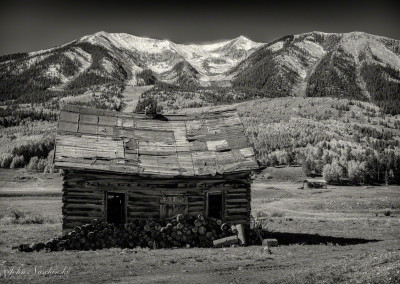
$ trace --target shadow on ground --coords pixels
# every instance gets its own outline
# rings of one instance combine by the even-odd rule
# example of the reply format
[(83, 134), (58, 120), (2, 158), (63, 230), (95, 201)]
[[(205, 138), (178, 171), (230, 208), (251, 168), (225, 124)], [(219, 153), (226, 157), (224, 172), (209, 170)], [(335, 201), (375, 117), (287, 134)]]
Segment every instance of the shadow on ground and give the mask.
[(288, 233), (276, 232), (267, 232), (263, 234), (264, 238), (273, 238), (277, 239), (280, 245), (302, 244), (309, 245), (318, 245), (323, 244), (327, 245), (329, 244), (342, 246), (349, 245), (363, 244), (373, 242), (377, 242), (381, 240), (373, 239), (350, 238), (326, 236), (323, 236), (316, 234)]

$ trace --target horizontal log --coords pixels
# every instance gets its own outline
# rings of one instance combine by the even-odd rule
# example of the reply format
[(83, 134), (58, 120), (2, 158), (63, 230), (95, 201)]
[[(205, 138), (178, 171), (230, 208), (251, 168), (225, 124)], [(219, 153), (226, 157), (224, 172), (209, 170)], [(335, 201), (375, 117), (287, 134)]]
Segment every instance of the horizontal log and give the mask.
[(225, 207), (227, 212), (233, 213), (236, 212), (242, 212), (239, 210), (243, 210), (243, 212), (247, 211), (251, 211), (249, 204), (244, 204), (242, 205), (226, 205)]
[(84, 199), (74, 199), (63, 197), (62, 199), (64, 203), (75, 204), (87, 204), (87, 203), (99, 205), (103, 205), (104, 203), (104, 199), (102, 200), (96, 200), (90, 199), (92, 200)]
[(82, 222), (72, 221), (64, 220), (63, 224), (63, 228), (69, 229), (67, 228), (73, 229), (77, 226), (79, 226), (87, 223)]
[(227, 214), (228, 213), (243, 213), (252, 211), (248, 208), (239, 207), (237, 208), (229, 208), (225, 210)]
[(158, 205), (156, 206), (129, 206), (128, 208), (128, 212), (132, 213), (135, 212), (149, 212), (160, 211), (160, 206)]
[(88, 203), (93, 203), (104, 202), (105, 198), (105, 195), (100, 196), (102, 197), (80, 196), (73, 196), (63, 195), (62, 197), (65, 202), (69, 202), (74, 203), (75, 201), (79, 202), (80, 201), (84, 201)]
[(226, 198), (232, 199), (239, 198), (239, 199), (242, 198), (247, 198), (248, 196), (248, 194), (246, 193), (239, 193), (231, 194), (227, 193), (226, 196)]
[(64, 218), (63, 216), (63, 221), (75, 221), (89, 223), (94, 219), (96, 218), (94, 217), (90, 217), (74, 216), (65, 216)]
[(245, 198), (231, 199), (227, 198), (226, 201), (227, 204), (235, 204), (242, 203), (246, 204), (249, 203), (250, 199), (249, 198)]
[(204, 207), (196, 207), (192, 208), (194, 207), (189, 207), (188, 212), (192, 213), (195, 212), (204, 212)]
[(188, 195), (187, 193), (187, 197), (189, 201), (194, 202), (203, 201), (205, 198), (203, 194), (201, 193), (198, 194), (200, 195)]
[(233, 244), (237, 244), (238, 242), (239, 241), (237, 236), (232, 236), (228, 237), (216, 240), (213, 241), (214, 246), (217, 247), (229, 246)]
[(90, 208), (94, 208), (103, 209), (104, 207), (104, 205), (92, 204), (78, 204), (68, 203), (64, 203), (64, 208), (75, 208), (79, 209)]
[(99, 174), (85, 173), (84, 175), (75, 173), (71, 173), (64, 177), (64, 180), (76, 180), (87, 181), (91, 180), (95, 181), (100, 180), (110, 180), (112, 181), (118, 179), (119, 181), (134, 182), (144, 182), (148, 184), (156, 184), (161, 182), (165, 184), (170, 183), (196, 183), (203, 182), (207, 181), (214, 184), (216, 183), (220, 183), (224, 181), (230, 181), (233, 185), (238, 183), (243, 184), (249, 184), (246, 179), (249, 173), (236, 174), (220, 176), (216, 176), (211, 179), (207, 178), (198, 177), (176, 178), (172, 179), (168, 178), (156, 179), (157, 178), (148, 179), (147, 177), (143, 177), (128, 175), (112, 175), (104, 173), (105, 174)]
[(85, 190), (81, 189), (67, 188), (65, 188), (63, 192), (64, 195), (73, 196), (84, 196), (93, 197), (97, 197), (99, 198), (104, 196), (104, 191), (100, 190), (91, 190), (86, 188)]
[(63, 186), (71, 188), (76, 187), (77, 190), (88, 188), (88, 191), (93, 190), (98, 190), (90, 187), (97, 186), (116, 186), (123, 187), (128, 189), (143, 188), (147, 188), (151, 187), (155, 188), (162, 187), (168, 187), (174, 189), (183, 188), (181, 189), (190, 188), (196, 191), (196, 188), (201, 188), (206, 191), (214, 189), (222, 190), (233, 193), (238, 192), (248, 192), (251, 190), (242, 188), (235, 189), (231, 187), (227, 188), (213, 183), (207, 183), (207, 185), (200, 186), (199, 184), (193, 181), (190, 183), (186, 183), (186, 186), (178, 186), (179, 183), (173, 179), (168, 182), (164, 180), (158, 180), (154, 178), (139, 182), (139, 181), (131, 182), (118, 179), (116, 176), (114, 180), (104, 180), (100, 178), (95, 180), (91, 180), (87, 179), (82, 181), (77, 182), (65, 181)]
[(82, 185), (72, 184), (73, 185), (69, 184), (63, 186), (63, 192), (66, 193), (86, 194), (97, 194), (99, 195), (104, 193), (104, 189), (103, 191), (102, 188), (95, 185), (92, 186), (88, 185), (80, 184)]
[(227, 193), (231, 194), (232, 192), (232, 194), (239, 193), (246, 193), (250, 191), (246, 188), (242, 188), (242, 187), (240, 188), (229, 189), (228, 188)]
[(101, 211), (84, 211), (66, 210), (62, 210), (62, 211), (65, 216), (76, 216), (93, 217), (101, 217), (105, 214)]
[(159, 210), (158, 212), (151, 211), (153, 212), (128, 212), (128, 217), (141, 217), (145, 218), (150, 217), (156, 217), (160, 215), (160, 214)]
[(191, 207), (203, 206), (205, 202), (203, 199), (202, 201), (198, 201), (194, 202), (190, 201), (188, 203), (190, 208)]
[(196, 216), (200, 214), (204, 214), (204, 211), (203, 210), (191, 211), (189, 209), (188, 215), (191, 216)]
[(160, 201), (158, 200), (153, 202), (146, 201), (148, 202), (142, 202), (134, 201), (136, 202), (129, 201), (127, 206), (134, 208), (137, 207), (137, 208), (146, 207), (156, 207), (160, 205)]
[(133, 202), (131, 203), (140, 202), (153, 202), (158, 201), (160, 200), (160, 196), (143, 196), (132, 197), (130, 193), (128, 193), (128, 202)]

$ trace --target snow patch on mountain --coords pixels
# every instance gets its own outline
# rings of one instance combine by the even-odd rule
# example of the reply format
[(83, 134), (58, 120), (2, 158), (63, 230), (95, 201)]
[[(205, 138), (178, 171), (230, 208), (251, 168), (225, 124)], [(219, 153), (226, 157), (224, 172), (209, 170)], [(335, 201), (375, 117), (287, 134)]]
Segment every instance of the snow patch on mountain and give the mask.
[(293, 70), (303, 79), (306, 77), (307, 73), (307, 69), (303, 66), (297, 57), (292, 56), (285, 54), (282, 55), (277, 58), (277, 59), (281, 64), (285, 66), (291, 70)]
[(218, 42), (209, 44), (190, 44), (186, 45), (187, 47), (195, 49), (202, 50), (206, 52), (212, 51), (220, 48), (226, 45), (229, 41), (222, 41)]
[(312, 56), (318, 58), (322, 57), (326, 53), (322, 46), (312, 41), (306, 40), (303, 41), (294, 43), (296, 44), (295, 45), (305, 50)]
[(92, 59), (91, 55), (80, 48), (79, 47), (75, 47), (70, 50), (63, 53), (66, 56), (73, 61), (79, 63), (79, 67), (83, 70), (83, 69), (87, 69), (91, 65), (92, 61)]
[(106, 72), (110, 75), (112, 75), (112, 73), (116, 71), (114, 64), (107, 58), (103, 58), (101, 61), (101, 64)]
[(268, 49), (269, 49), (274, 52), (281, 50), (283, 47), (283, 41), (279, 41), (269, 46)]
[(62, 72), (61, 65), (59, 64), (50, 64), (48, 68), (44, 71), (44, 75), (50, 78), (55, 78), (55, 77), (59, 78), (62, 83), (68, 82), (66, 81), (68, 80), (67, 78)]

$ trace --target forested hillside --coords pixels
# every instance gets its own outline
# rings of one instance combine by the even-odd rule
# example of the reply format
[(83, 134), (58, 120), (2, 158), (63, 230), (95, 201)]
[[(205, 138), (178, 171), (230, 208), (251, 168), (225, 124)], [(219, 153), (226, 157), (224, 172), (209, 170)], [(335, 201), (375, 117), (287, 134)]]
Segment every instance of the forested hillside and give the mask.
[(0, 58), (0, 102), (9, 104), (10, 101), (17, 103), (44, 103), (54, 99), (70, 96), (74, 96), (82, 94), (90, 90), (95, 91), (97, 90), (108, 91), (114, 86), (118, 86), (122, 87), (127, 75), (121, 65), (117, 65), (119, 68), (112, 70), (107, 70), (105, 62), (110, 61), (115, 61), (106, 49), (100, 46), (87, 43), (72, 43), (65, 46), (33, 55), (26, 54), (15, 57), (11, 57), (4, 56)]
[(233, 87), (244, 87), (262, 90), (266, 96), (299, 96), (320, 97), (325, 96), (369, 101), (381, 106), (386, 113), (395, 114), (400, 113), (399, 103), (400, 89), (399, 73), (400, 69), (400, 41), (358, 32), (343, 34), (329, 34), (316, 32), (291, 36), (286, 36), (262, 47), (250, 56), (231, 71), (235, 75), (232, 81)]
[(302, 165), (307, 174), (323, 175), (331, 182), (348, 181), (354, 183), (400, 183), (400, 116), (385, 115), (379, 108), (370, 103), (344, 99), (322, 98), (278, 98), (258, 100), (241, 104), (238, 109), (244, 123), (247, 136), (256, 149), (258, 157), (261, 163), (268, 166), (298, 164)]
[(138, 102), (137, 111), (142, 111), (144, 108), (144, 102), (150, 100), (156, 100), (159, 106), (167, 112), (173, 111), (185, 108), (189, 108), (227, 104), (261, 98), (276, 97), (267, 93), (261, 89), (241, 87), (239, 88), (232, 88), (213, 86), (215, 87), (203, 87), (196, 85), (186, 85), (182, 86), (169, 84), (161, 82), (156, 82), (154, 88), (153, 88), (142, 94), (142, 99)]
[(372, 102), (380, 106), (385, 113), (394, 114), (400, 114), (400, 71), (392, 68), (388, 65), (386, 66), (382, 66), (378, 64), (366, 65), (368, 64), (363, 64), (361, 68), (361, 74), (366, 83), (367, 89), (370, 94)]

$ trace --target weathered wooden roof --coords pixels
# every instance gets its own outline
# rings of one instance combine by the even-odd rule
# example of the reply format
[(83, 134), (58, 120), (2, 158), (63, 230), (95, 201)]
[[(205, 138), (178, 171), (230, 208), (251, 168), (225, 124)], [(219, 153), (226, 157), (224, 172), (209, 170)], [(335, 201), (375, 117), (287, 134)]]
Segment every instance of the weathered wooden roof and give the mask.
[(58, 125), (54, 163), (57, 168), (122, 173), (138, 175), (177, 176), (202, 176), (251, 171), (259, 167), (255, 159), (253, 150), (248, 144), (240, 118), (235, 110), (189, 115), (169, 115), (161, 116), (156, 119), (147, 117), (143, 114), (131, 114), (65, 105), (61, 110)]

